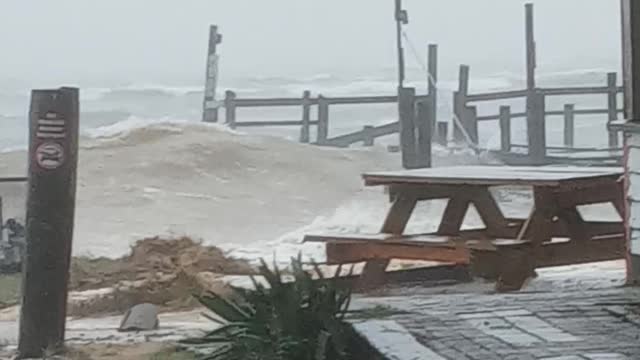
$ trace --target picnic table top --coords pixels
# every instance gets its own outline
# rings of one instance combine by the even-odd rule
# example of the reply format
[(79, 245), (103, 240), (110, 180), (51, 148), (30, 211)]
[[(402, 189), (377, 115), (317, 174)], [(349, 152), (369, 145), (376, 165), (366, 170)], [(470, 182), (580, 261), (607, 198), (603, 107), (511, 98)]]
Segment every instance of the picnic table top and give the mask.
[(624, 174), (623, 168), (619, 167), (520, 167), (498, 166), (457, 166), (453, 167), (444, 167), (425, 169), (367, 173), (363, 175), (366, 185), (371, 186), (402, 184), (447, 185), (470, 185), (493, 186), (516, 185), (541, 186), (556, 186), (577, 181), (602, 180), (616, 179)]

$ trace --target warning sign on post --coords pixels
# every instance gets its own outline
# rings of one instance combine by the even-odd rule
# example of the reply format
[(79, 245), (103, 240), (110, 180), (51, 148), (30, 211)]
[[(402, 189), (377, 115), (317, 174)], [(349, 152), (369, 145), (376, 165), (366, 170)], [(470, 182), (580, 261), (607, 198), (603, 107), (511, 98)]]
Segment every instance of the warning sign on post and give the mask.
[(64, 148), (60, 144), (53, 142), (45, 142), (40, 144), (36, 150), (36, 160), (38, 164), (41, 168), (49, 170), (53, 170), (58, 168), (64, 164)]

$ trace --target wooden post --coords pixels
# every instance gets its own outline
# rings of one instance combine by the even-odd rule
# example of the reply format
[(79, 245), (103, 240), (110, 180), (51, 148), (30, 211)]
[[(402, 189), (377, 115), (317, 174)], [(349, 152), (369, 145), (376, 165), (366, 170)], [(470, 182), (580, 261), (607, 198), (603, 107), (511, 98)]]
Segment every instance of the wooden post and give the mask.
[(64, 344), (68, 283), (74, 223), (79, 123), (79, 90), (74, 88), (62, 88), (57, 90), (33, 90), (30, 113), (29, 178), (26, 223), (26, 253), (23, 271), (23, 288), (19, 338), (19, 358), (41, 358), (45, 350), (57, 349)]
[(454, 116), (458, 120), (454, 119), (454, 130), (453, 134), (454, 142), (462, 142), (466, 139), (460, 127), (460, 126), (465, 127), (467, 122), (466, 119), (466, 113), (465, 109), (467, 104), (466, 98), (468, 93), (469, 81), (469, 66), (465, 65), (461, 65), (459, 71), (459, 88), (457, 92), (454, 92)]
[(503, 153), (507, 153), (511, 151), (511, 110), (510, 106), (501, 106), (500, 109), (500, 121), (499, 119), (500, 124), (501, 144), (501, 150)]
[(375, 142), (375, 138), (373, 132), (374, 127), (369, 125), (365, 126), (364, 126), (362, 133), (363, 133), (363, 145), (369, 147), (374, 146)]
[(319, 96), (318, 115), (317, 143), (317, 144), (322, 145), (326, 144), (328, 136), (329, 118), (329, 101), (321, 95)]
[[(633, 0), (622, 0), (622, 17), (623, 77), (625, 113), (625, 118), (629, 121), (640, 122), (640, 101), (637, 100), (640, 95), (640, 54), (640, 2)], [(638, 260), (638, 275), (640, 278), (640, 260)]]
[(528, 141), (529, 157), (532, 164), (540, 165), (544, 164), (546, 157), (546, 135), (545, 112), (545, 101), (544, 94), (533, 90), (527, 98), (527, 129)]
[(236, 96), (235, 92), (228, 90), (225, 95), (225, 108), (226, 124), (232, 129), (236, 129), (236, 106), (235, 102)]
[(438, 144), (444, 147), (447, 147), (448, 143), (448, 123), (446, 122), (437, 122), (437, 126), (436, 130), (437, 134), (437, 140)]
[(566, 104), (564, 107), (564, 143), (565, 147), (570, 148), (574, 148), (574, 137), (575, 131), (574, 126), (575, 110), (575, 106), (572, 104)]
[(477, 145), (479, 142), (478, 126), (477, 113), (477, 106), (467, 106), (465, 109), (465, 115), (464, 117), (465, 121), (463, 124), (472, 142)]
[[(617, 77), (617, 73), (608, 73), (607, 79), (608, 87), (608, 125), (610, 125), (618, 119), (618, 104)], [(619, 148), (619, 143), (618, 132), (614, 130), (609, 127), (609, 148)]]
[(5, 232), (3, 226), (4, 226), (3, 209), (3, 200), (1, 196), (0, 197), (0, 243), (2, 243), (5, 241), (4, 234)]
[(429, 116), (431, 123), (431, 129), (435, 129), (437, 120), (437, 104), (438, 90), (437, 86), (438, 78), (438, 45), (434, 44), (430, 44), (428, 54), (428, 68), (429, 74), (428, 85), (429, 83), (428, 91), (430, 104), (428, 106), (430, 111)]
[(416, 165), (416, 135), (415, 122), (416, 113), (415, 108), (416, 88), (400, 88), (398, 92), (398, 105), (400, 117), (400, 148), (402, 151), (402, 166), (406, 169), (413, 169)]
[(536, 81), (535, 77), (537, 64), (536, 57), (536, 46), (534, 28), (534, 5), (530, 3), (525, 5), (526, 19), (526, 51), (527, 83), (527, 90), (533, 91), (536, 87)]
[(216, 96), (218, 77), (218, 71), (219, 57), (217, 53), (217, 45), (221, 43), (222, 39), (222, 35), (219, 34), (217, 26), (213, 25), (210, 28), (208, 51), (206, 70), (206, 74), (205, 91), (203, 105), (203, 122), (218, 122), (218, 108), (220, 106), (216, 100)]
[(309, 90), (304, 91), (302, 101), (303, 110), (302, 113), (302, 124), (300, 136), (300, 143), (309, 143), (310, 139), (311, 103), (310, 98), (311, 94)]
[(428, 100), (417, 103), (417, 108), (416, 126), (417, 130), (417, 157), (415, 167), (418, 168), (430, 168), (432, 165), (432, 156), (433, 124), (431, 120), (431, 109), (432, 103)]

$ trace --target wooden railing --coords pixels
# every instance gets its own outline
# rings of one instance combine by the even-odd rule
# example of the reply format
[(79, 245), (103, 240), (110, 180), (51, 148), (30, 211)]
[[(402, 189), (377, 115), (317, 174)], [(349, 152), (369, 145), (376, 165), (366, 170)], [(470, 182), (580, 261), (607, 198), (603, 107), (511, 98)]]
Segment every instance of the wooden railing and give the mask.
[[(517, 148), (528, 149), (528, 155), (531, 163), (544, 163), (549, 150), (579, 153), (600, 150), (611, 151), (620, 149), (619, 138), (620, 128), (613, 125), (623, 111), (618, 103), (618, 94), (623, 93), (623, 88), (617, 85), (617, 73), (608, 73), (606, 86), (592, 87), (536, 88), (532, 90), (520, 90), (493, 92), (478, 94), (469, 94), (469, 67), (464, 65), (460, 69), (459, 89), (454, 93), (454, 113), (459, 121), (454, 128), (454, 140), (461, 142), (470, 138), (477, 145), (479, 141), (478, 134), (478, 124), (482, 121), (499, 121), (501, 145), (500, 152), (508, 153)], [(575, 118), (580, 115), (606, 115), (607, 123), (606, 130), (608, 134), (608, 148), (575, 148)], [(602, 95), (607, 97), (607, 108), (596, 108), (576, 109), (575, 104), (569, 103), (565, 104), (563, 110), (547, 111), (546, 106), (547, 98), (553, 96), (573, 96), (576, 95)], [(477, 104), (483, 102), (516, 99), (525, 99), (527, 104), (525, 112), (512, 112), (511, 106), (501, 105), (497, 114), (478, 116)], [(546, 124), (548, 116), (562, 116), (564, 120), (563, 146), (548, 146), (546, 139)], [(528, 144), (513, 144), (511, 140), (511, 129), (512, 119), (525, 118), (527, 125), (527, 134)]]
[[(225, 123), (232, 129), (244, 127), (272, 127), (291, 126), (300, 127), (300, 143), (311, 143), (310, 132), (312, 126), (317, 127), (315, 144), (327, 146), (346, 147), (361, 141), (366, 146), (372, 146), (377, 138), (399, 132), (399, 123), (396, 121), (379, 126), (364, 126), (362, 130), (331, 138), (329, 137), (330, 117), (330, 107), (341, 105), (390, 104), (398, 104), (398, 96), (371, 96), (349, 97), (325, 97), (321, 95), (311, 98), (311, 91), (304, 91), (302, 98), (258, 98), (238, 99), (234, 91), (227, 91), (224, 102), (225, 114)], [(260, 107), (300, 107), (301, 120), (255, 121), (237, 121), (237, 108), (257, 108)], [(432, 101), (430, 96), (417, 96), (412, 100), (416, 103), (426, 101)], [(313, 107), (315, 107), (317, 116), (312, 118)], [(435, 111), (432, 116), (435, 120)]]

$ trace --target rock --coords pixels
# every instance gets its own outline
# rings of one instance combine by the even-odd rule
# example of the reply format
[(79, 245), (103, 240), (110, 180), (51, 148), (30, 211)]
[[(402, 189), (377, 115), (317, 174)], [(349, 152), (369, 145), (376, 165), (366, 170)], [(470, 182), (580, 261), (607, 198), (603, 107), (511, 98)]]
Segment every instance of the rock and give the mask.
[(144, 303), (146, 304), (140, 304), (133, 307), (126, 313), (120, 326), (119, 331), (123, 332), (134, 331), (146, 331), (158, 329), (159, 325), (158, 312), (158, 308), (152, 304)]

